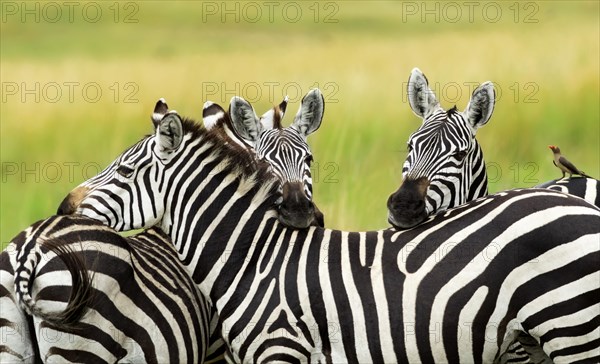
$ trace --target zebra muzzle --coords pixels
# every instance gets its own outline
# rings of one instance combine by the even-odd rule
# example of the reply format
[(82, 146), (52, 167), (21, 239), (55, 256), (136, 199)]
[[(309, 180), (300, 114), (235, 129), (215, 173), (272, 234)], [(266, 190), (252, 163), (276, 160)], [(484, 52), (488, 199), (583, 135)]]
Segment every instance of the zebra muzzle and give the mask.
[(426, 206), (425, 201), (429, 184), (429, 180), (425, 177), (421, 177), (416, 179), (405, 179), (397, 191), (390, 195), (387, 202), (388, 212), (388, 221), (395, 227), (401, 229), (405, 229), (413, 227), (424, 221), (427, 217)]
[(309, 199), (304, 190), (304, 186), (302, 182), (287, 182), (283, 184), (282, 193), (282, 201), (279, 207), (279, 221), (287, 226), (301, 229), (314, 225), (316, 221), (323, 220), (315, 215), (315, 207), (312, 201)]
[(87, 187), (80, 186), (71, 191), (63, 200), (59, 206), (57, 211), (57, 215), (69, 215), (74, 214), (77, 209), (83, 200), (87, 197), (89, 190)]

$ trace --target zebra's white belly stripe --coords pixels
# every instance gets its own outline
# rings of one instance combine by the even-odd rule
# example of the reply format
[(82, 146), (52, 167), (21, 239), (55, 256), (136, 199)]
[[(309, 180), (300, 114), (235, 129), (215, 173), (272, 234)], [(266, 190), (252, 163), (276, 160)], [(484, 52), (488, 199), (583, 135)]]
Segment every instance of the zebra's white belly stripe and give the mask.
[[(599, 335), (598, 334), (598, 329), (597, 329), (583, 335), (575, 336), (569, 336), (567, 340), (570, 346), (576, 346), (583, 345), (594, 340), (598, 339)], [(551, 350), (554, 348), (558, 348), (564, 345), (565, 338), (559, 337), (549, 341), (544, 344), (544, 348)], [(588, 320), (584, 320), (582, 323), (589, 322), (589, 317)], [(598, 314), (598, 312), (595, 313)]]
[[(557, 327), (564, 327), (565, 325), (560, 325), (558, 321), (573, 323), (574, 325), (590, 321), (590, 317), (594, 317), (600, 314), (598, 305), (595, 305), (571, 314), (547, 321), (532, 330), (532, 332), (537, 333), (537, 330), (544, 332)], [(569, 356), (559, 356), (554, 359), (555, 363), (567, 363), (576, 360), (575, 358), (581, 358), (597, 356), (598, 354), (598, 347), (594, 349), (594, 354), (590, 356), (584, 356), (582, 357), (576, 354)], [(596, 329), (587, 334), (588, 342), (600, 339), (600, 330)], [(561, 340), (554, 340), (551, 342), (545, 343), (543, 347), (546, 352), (552, 351), (557, 348), (554, 346)], [(570, 337), (566, 339), (570, 342)]]
[[(600, 288), (599, 276), (596, 272), (590, 274), (575, 281), (559, 287), (553, 290), (549, 291), (533, 300), (524, 306), (519, 311), (518, 316), (524, 319), (553, 304), (567, 301), (581, 294)], [(551, 321), (548, 321), (536, 327), (536, 334), (542, 335), (553, 328), (549, 323)], [(589, 317), (581, 321), (577, 321), (574, 317), (569, 320), (569, 324), (575, 325), (589, 321)]]
[[(513, 296), (515, 290), (531, 279), (539, 275), (560, 268), (573, 260), (565, 261), (564, 257), (571, 254), (576, 251), (582, 256), (597, 250), (589, 242), (589, 237), (582, 237), (568, 244), (561, 245), (537, 257), (535, 261), (528, 262), (514, 269), (505, 279), (499, 292), (495, 310), (491, 317), (492, 320), (500, 320), (505, 316), (510, 300)], [(527, 317), (539, 310), (532, 307), (531, 311), (524, 310), (526, 306), (520, 310), (520, 316)], [(542, 296), (537, 299), (544, 299)], [(530, 304), (535, 303), (534, 299)], [(536, 268), (532, 272), (532, 267)]]

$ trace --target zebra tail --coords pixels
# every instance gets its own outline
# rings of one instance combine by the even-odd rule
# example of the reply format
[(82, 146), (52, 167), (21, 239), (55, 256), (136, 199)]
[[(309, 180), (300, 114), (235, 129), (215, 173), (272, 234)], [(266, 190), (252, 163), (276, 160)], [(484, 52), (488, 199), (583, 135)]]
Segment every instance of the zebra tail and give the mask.
[(65, 309), (61, 311), (49, 311), (39, 306), (31, 295), (32, 283), (35, 278), (35, 272), (42, 255), (39, 245), (35, 245), (34, 252), (30, 252), (23, 260), (18, 262), (15, 272), (15, 291), (19, 303), (23, 309), (31, 315), (38, 317), (58, 327), (71, 327), (85, 315), (93, 300), (94, 291), (92, 285), (93, 275), (89, 273), (82, 255), (77, 253), (72, 247), (55, 239), (44, 240), (41, 246), (54, 253), (64, 264), (66, 268), (70, 273), (72, 278), (71, 292)]

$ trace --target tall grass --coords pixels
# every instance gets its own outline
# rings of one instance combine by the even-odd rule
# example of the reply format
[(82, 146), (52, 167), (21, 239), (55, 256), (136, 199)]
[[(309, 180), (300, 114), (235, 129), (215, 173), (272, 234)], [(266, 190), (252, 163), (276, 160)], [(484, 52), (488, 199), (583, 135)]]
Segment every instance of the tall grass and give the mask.
[[(488, 164), (494, 167), (490, 191), (527, 186), (561, 176), (552, 164), (547, 144), (557, 144), (574, 163), (594, 177), (600, 176), (599, 65), (598, 2), (538, 2), (537, 23), (514, 22), (509, 3), (501, 3), (505, 15), (495, 24), (476, 16), (472, 23), (465, 16), (458, 23), (426, 21), (414, 16), (403, 21), (403, 4), (392, 2), (356, 2), (337, 2), (336, 23), (315, 22), (308, 8), (312, 3), (300, 3), (307, 15), (294, 24), (276, 17), (272, 24), (264, 17), (257, 22), (220, 22), (219, 16), (202, 19), (204, 5), (199, 2), (180, 3), (140, 2), (137, 23), (114, 22), (108, 15), (95, 24), (83, 21), (48, 23), (23, 22), (11, 16), (2, 22), (0, 72), (3, 88), (0, 116), (0, 150), (2, 163), (0, 236), (2, 245), (34, 221), (53, 214), (67, 192), (106, 165), (125, 148), (152, 130), (149, 117), (156, 99), (162, 97), (183, 115), (200, 118), (202, 105), (207, 98), (225, 104), (237, 92), (252, 100), (259, 114), (281, 99), (287, 91), (293, 99), (288, 114), (294, 114), (303, 93), (316, 84), (322, 88), (326, 97), (325, 117), (320, 130), (308, 138), (315, 156), (315, 199), (325, 214), (326, 226), (356, 230), (387, 227), (385, 201), (400, 182), (406, 139), (421, 123), (406, 103), (405, 87), (410, 70), (417, 65), (428, 77), (444, 107), (466, 107), (471, 85), (492, 79), (501, 91), (491, 121), (477, 133)], [(37, 81), (41, 89), (53, 81), (62, 86), (63, 96), (54, 103), (42, 94), (38, 102), (28, 93), (7, 94), (5, 84), (34, 87)], [(81, 95), (81, 86), (96, 83), (103, 93), (97, 102), (89, 102)], [(68, 98), (65, 82), (79, 82), (72, 101)], [(133, 92), (131, 103), (123, 102)]]

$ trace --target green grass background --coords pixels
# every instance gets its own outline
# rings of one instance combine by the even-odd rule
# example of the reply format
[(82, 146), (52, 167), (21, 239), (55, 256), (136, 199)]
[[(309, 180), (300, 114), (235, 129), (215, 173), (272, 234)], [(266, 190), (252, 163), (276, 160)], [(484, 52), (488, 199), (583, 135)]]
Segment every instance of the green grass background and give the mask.
[[(149, 118), (156, 100), (161, 97), (182, 114), (200, 119), (203, 102), (207, 99), (226, 104), (236, 92), (253, 101), (259, 115), (281, 99), (287, 90), (292, 100), (286, 120), (289, 124), (302, 96), (315, 84), (321, 86), (326, 98), (326, 113), (320, 130), (308, 138), (315, 156), (315, 198), (330, 227), (357, 230), (387, 227), (385, 203), (389, 194), (399, 186), (407, 138), (421, 123), (406, 103), (406, 83), (411, 69), (416, 66), (426, 73), (444, 107), (458, 106), (462, 111), (470, 98), (470, 86), (490, 79), (501, 89), (491, 121), (477, 134), (490, 169), (490, 192), (531, 185), (561, 176), (552, 164), (547, 144), (556, 144), (579, 167), (594, 177), (600, 177), (599, 58), (599, 2), (567, 1), (476, 3), (471, 17), (465, 3), (458, 2), (460, 12), (443, 2), (387, 2), (367, 1), (295, 2), (284, 11), (285, 3), (275, 3), (272, 20), (264, 2), (226, 4), (240, 17), (207, 13), (223, 2), (123, 2), (77, 3), (71, 20), (64, 5), (60, 16), (44, 3), (27, 2), (29, 9), (39, 6), (39, 19), (22, 13), (20, 2), (2, 1), (0, 72), (2, 87), (0, 118), (0, 155), (2, 164), (0, 237), (3, 246), (30, 223), (53, 214), (61, 200), (70, 190), (113, 160), (121, 151), (152, 130)], [(96, 83), (103, 93), (95, 103), (82, 97), (82, 86)], [(68, 93), (68, 82), (78, 82), (71, 100)], [(35, 89), (37, 82), (40, 99), (22, 89)], [(52, 82), (61, 86), (62, 97), (57, 97)], [(99, 4), (103, 14), (97, 18), (95, 4)], [(132, 102), (123, 102), (132, 91)], [(435, 13), (423, 13), (423, 5)], [(256, 7), (261, 8), (262, 16), (257, 16)], [(216, 85), (217, 93), (207, 92)], [(17, 95), (10, 91), (17, 84)], [(297, 17), (297, 5), (303, 13)]]

